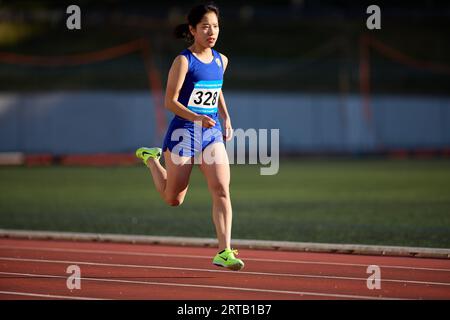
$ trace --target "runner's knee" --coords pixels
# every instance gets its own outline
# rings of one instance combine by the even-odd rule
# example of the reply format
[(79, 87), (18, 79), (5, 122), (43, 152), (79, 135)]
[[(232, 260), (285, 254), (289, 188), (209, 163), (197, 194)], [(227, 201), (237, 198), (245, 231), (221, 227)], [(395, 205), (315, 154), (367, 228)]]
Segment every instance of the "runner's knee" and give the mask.
[(211, 185), (210, 186), (210, 192), (211, 192), (213, 197), (224, 198), (230, 197), (229, 196), (229, 186), (221, 183), (216, 183)]

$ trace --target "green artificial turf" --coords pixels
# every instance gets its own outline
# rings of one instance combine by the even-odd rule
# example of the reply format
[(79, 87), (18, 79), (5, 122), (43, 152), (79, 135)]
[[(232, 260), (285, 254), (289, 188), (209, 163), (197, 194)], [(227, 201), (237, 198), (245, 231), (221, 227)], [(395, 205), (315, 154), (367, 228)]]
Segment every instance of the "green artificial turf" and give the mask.
[[(315, 242), (396, 245), (450, 248), (450, 161), (442, 159), (431, 160), (315, 160), (281, 161), (279, 174), (272, 176), (260, 176), (258, 165), (232, 165), (231, 193), (233, 208), (233, 238)], [(160, 198), (145, 167), (119, 167), (91, 168), (54, 166), (50, 167), (0, 167), (0, 228), (154, 235), (205, 237), (215, 237), (211, 216), (211, 202), (205, 181), (197, 167), (193, 170), (190, 187), (184, 203), (179, 207), (168, 207)]]

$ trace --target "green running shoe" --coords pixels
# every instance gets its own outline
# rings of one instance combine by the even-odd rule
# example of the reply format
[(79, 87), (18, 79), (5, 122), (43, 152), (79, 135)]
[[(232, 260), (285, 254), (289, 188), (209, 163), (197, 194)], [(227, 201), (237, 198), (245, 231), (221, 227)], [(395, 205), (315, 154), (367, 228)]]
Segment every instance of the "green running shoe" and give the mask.
[(153, 148), (142, 147), (136, 150), (136, 157), (140, 158), (146, 166), (149, 158), (153, 158), (157, 160), (159, 160), (162, 154), (162, 149), (157, 147)]
[(236, 258), (235, 255), (238, 255), (238, 250), (226, 249), (222, 251), (218, 253), (217, 253), (213, 260), (214, 265), (223, 267), (236, 271), (241, 270), (244, 266), (244, 262), (241, 260)]

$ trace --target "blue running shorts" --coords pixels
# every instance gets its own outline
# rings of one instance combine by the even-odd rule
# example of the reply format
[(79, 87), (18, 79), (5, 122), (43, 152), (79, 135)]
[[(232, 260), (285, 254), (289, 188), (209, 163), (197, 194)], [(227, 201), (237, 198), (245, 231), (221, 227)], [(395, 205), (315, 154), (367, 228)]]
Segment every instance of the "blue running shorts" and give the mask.
[(209, 114), (207, 115), (216, 121), (215, 127), (209, 128), (205, 128), (198, 125), (193, 122), (175, 115), (168, 128), (163, 144), (163, 151), (169, 150), (171, 152), (183, 156), (192, 157), (203, 151), (208, 145), (218, 142), (223, 142), (223, 136), (220, 122), (219, 121), (218, 113)]

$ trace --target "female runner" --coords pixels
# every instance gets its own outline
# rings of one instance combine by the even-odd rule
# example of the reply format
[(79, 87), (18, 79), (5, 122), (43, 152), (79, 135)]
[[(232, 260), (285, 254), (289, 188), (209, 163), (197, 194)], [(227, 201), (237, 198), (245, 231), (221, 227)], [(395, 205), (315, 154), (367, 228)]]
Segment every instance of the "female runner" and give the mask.
[[(207, 4), (193, 7), (187, 17), (188, 23), (176, 26), (175, 35), (179, 38), (184, 38), (192, 43), (189, 47), (181, 52), (174, 60), (168, 75), (165, 99), (165, 107), (174, 113), (163, 143), (163, 148), (151, 148), (141, 147), (136, 152), (136, 156), (141, 159), (150, 171), (156, 188), (165, 202), (173, 207), (181, 205), (187, 192), (193, 164), (199, 162), (200, 169), (207, 181), (209, 191), (212, 197), (212, 215), (218, 241), (219, 250), (213, 259), (213, 264), (233, 270), (241, 270), (244, 266), (243, 261), (236, 258), (237, 250), (231, 249), (232, 208), (229, 189), (230, 179), (230, 171), (229, 162), (223, 139), (228, 140), (232, 138), (232, 127), (222, 90), (223, 75), (228, 65), (227, 57), (213, 49), (219, 35), (219, 10), (214, 4)], [(166, 168), (162, 167), (159, 160), (163, 152)], [(219, 114), (223, 120), (224, 134), (219, 121)]]

